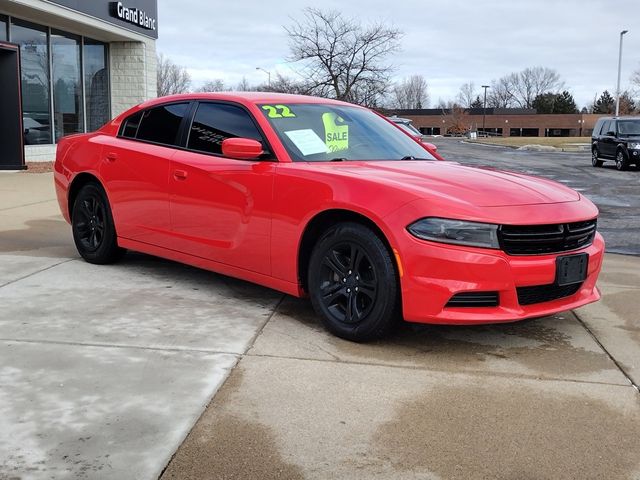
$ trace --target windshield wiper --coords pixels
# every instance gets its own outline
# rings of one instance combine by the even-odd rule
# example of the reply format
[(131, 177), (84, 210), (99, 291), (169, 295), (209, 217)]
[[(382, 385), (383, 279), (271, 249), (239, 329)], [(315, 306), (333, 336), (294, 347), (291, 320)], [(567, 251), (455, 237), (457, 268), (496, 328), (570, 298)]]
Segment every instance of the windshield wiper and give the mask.
[(332, 162), (343, 161), (349, 160), (345, 157), (339, 157), (331, 159)]
[(432, 160), (427, 158), (416, 157), (412, 155), (408, 155), (408, 156), (403, 157), (399, 160)]

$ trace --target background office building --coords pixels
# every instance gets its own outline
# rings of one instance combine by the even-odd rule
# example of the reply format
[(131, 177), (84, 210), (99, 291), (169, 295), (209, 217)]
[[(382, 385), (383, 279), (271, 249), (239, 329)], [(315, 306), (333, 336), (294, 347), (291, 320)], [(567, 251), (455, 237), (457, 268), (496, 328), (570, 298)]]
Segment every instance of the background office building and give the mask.
[[(158, 33), (156, 0), (126, 0), (122, 2), (98, 0), (0, 0), (0, 42), (8, 42), (0, 52), (0, 62), (4, 51), (8, 52), (11, 43), (19, 45), (20, 62), (17, 74), (21, 78), (22, 129), (26, 161), (50, 161), (55, 157), (55, 143), (65, 135), (94, 131), (114, 116), (137, 103), (156, 96), (156, 54), (155, 43)], [(11, 73), (4, 61), (0, 70), (0, 86), (7, 81)], [(5, 113), (1, 121), (19, 123), (21, 118), (9, 118)], [(4, 98), (0, 87), (0, 105), (10, 100)]]

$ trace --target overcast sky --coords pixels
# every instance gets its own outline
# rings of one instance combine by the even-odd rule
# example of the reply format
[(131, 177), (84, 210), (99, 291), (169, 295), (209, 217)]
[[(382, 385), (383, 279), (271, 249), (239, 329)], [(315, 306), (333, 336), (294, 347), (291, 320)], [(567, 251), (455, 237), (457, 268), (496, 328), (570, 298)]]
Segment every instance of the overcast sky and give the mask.
[(629, 29), (624, 38), (622, 80), (622, 89), (628, 88), (631, 73), (640, 67), (640, 0), (460, 0), (405, 0), (401, 2), (390, 0), (327, 0), (312, 3), (304, 0), (259, 1), (255, 0), (218, 1), (204, 0), (158, 0), (159, 30), (158, 50), (189, 70), (195, 87), (207, 80), (222, 79), (233, 87), (244, 77), (252, 84), (266, 82), (266, 75), (255, 67), (290, 76), (295, 65), (287, 62), (288, 46), (283, 26), (300, 17), (305, 6), (339, 10), (345, 16), (356, 17), (363, 22), (383, 22), (403, 30), (402, 51), (393, 58), (397, 79), (419, 73), (427, 79), (432, 106), (440, 99), (453, 99), (463, 83), (473, 81), (477, 87), (501, 76), (531, 66), (539, 65), (556, 69), (580, 107), (592, 101), (595, 94), (607, 89), (614, 93), (617, 74), (619, 31)]

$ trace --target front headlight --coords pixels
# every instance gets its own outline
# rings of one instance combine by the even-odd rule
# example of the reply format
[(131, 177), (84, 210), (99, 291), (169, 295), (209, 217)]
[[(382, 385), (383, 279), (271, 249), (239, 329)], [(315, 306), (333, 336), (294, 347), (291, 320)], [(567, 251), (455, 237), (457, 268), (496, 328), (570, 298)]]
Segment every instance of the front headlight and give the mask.
[(640, 149), (640, 143), (629, 143), (628, 145), (628, 149)]
[(496, 249), (499, 249), (499, 245), (497, 233), (499, 225), (431, 217), (430, 217), (416, 221), (406, 228), (411, 234), (418, 238), (431, 241), (451, 244), (471, 246)]

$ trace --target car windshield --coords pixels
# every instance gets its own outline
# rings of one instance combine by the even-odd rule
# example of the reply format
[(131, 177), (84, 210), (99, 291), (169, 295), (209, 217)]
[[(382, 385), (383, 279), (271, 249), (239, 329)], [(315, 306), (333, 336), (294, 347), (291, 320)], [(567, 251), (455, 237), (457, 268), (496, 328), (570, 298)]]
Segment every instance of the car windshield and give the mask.
[(618, 122), (618, 126), (619, 134), (628, 136), (632, 135), (636, 135), (640, 136), (640, 119), (635, 120), (622, 120)]
[(396, 123), (398, 126), (412, 135), (416, 136), (420, 136), (422, 135), (420, 131), (415, 128), (412, 124), (402, 123)]
[(412, 139), (375, 113), (363, 108), (321, 103), (319, 104), (291, 104), (287, 105), (277, 104), (259, 105), (262, 112), (274, 129), (293, 160), (316, 162), (347, 160), (436, 160), (433, 156)]

